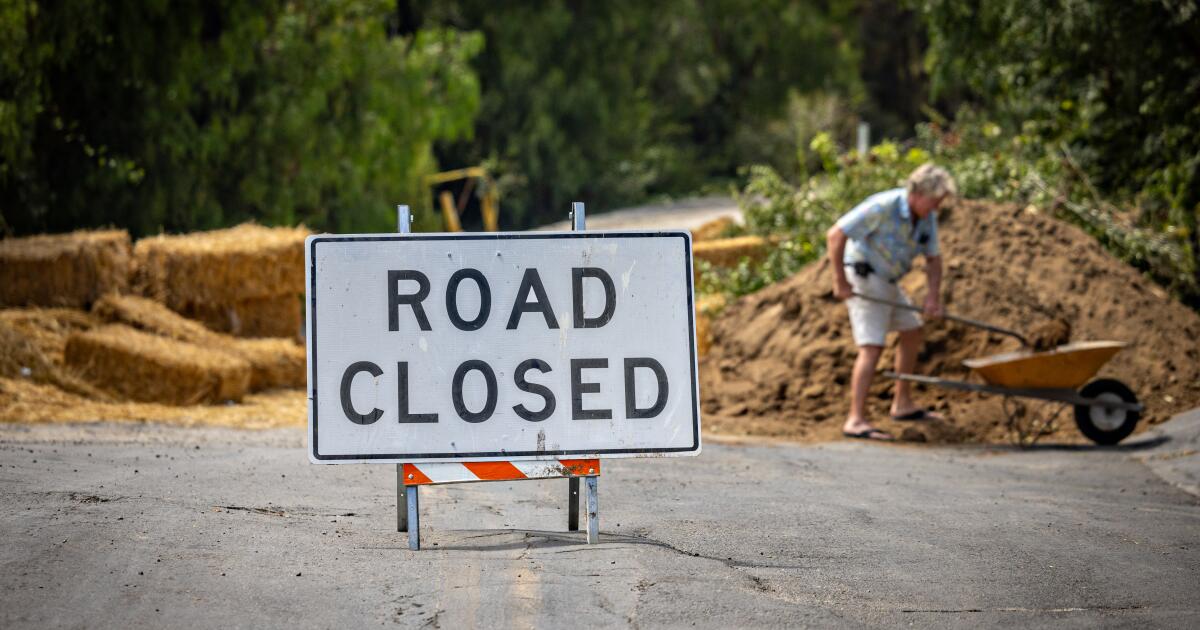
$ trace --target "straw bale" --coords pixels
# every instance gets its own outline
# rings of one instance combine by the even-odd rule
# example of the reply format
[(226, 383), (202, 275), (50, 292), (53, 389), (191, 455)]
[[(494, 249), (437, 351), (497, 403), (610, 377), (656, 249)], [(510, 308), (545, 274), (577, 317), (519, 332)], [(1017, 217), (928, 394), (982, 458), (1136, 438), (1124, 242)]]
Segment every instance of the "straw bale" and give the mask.
[(108, 294), (99, 299), (93, 307), (92, 312), (104, 321), (123, 324), (148, 332), (176, 340), (210, 346), (225, 345), (233, 339), (213, 332), (200, 323), (186, 318), (172, 311), (162, 304), (151, 299), (129, 295)]
[(20, 308), (16, 309), (0, 309), (0, 322), (8, 325), (35, 346), (40, 354), (44, 355), (51, 363), (61, 366), (67, 336), (73, 332), (88, 330), (102, 324), (100, 320), (85, 311), (67, 308)]
[(693, 242), (715, 240), (720, 238), (729, 231), (736, 225), (735, 219), (730, 216), (722, 216), (704, 223), (692, 231)]
[(133, 400), (182, 405), (241, 400), (248, 388), (251, 374), (248, 362), (219, 349), (213, 349), (140, 331), (125, 325), (114, 324), (69, 336), (65, 351), (65, 363), (95, 385)]
[(79, 395), (93, 397), (99, 400), (112, 400), (108, 395), (81, 379), (70, 370), (66, 369), (52, 356), (48, 356), (39, 345), (29, 338), (18, 328), (6, 321), (0, 320), (0, 377), (17, 378), (33, 382), (53, 384), (63, 390)]
[(300, 336), (302, 324), (302, 303), (299, 294), (287, 294), (267, 298), (243, 300), (230, 304), (193, 304), (180, 311), (183, 315), (199, 321), (212, 330), (240, 337), (285, 337), (296, 338)]
[(698, 242), (693, 244), (693, 259), (698, 260), (704, 260), (715, 266), (722, 267), (733, 267), (739, 264), (742, 258), (749, 258), (753, 263), (765, 258), (769, 250), (769, 240), (759, 236), (745, 236), (741, 237)]
[(241, 301), (302, 293), (304, 289), (303, 242), (310, 233), (304, 226), (293, 228), (270, 228), (252, 224), (244, 224), (233, 228), (181, 235), (163, 235), (139, 240), (133, 248), (135, 261), (134, 289), (141, 294), (163, 302), (177, 312), (190, 305), (231, 304)]
[(250, 364), (252, 372), (250, 387), (251, 392), (279, 388), (304, 388), (307, 382), (307, 355), (304, 346), (292, 339), (270, 338), (261, 339), (233, 339), (228, 351), (244, 359)]
[(239, 339), (213, 331), (172, 311), (163, 305), (147, 298), (125, 295), (109, 295), (99, 299), (93, 309), (94, 313), (108, 321), (127, 325), (148, 332), (173, 339), (205, 346), (210, 349), (224, 351), (247, 361), (251, 368), (250, 392), (282, 387), (305, 387), (307, 363), (305, 348), (293, 339)]
[(62, 306), (85, 307), (107, 292), (128, 291), (132, 259), (129, 233), (123, 230), (79, 231), (66, 234), (44, 235), (0, 240), (0, 306)]

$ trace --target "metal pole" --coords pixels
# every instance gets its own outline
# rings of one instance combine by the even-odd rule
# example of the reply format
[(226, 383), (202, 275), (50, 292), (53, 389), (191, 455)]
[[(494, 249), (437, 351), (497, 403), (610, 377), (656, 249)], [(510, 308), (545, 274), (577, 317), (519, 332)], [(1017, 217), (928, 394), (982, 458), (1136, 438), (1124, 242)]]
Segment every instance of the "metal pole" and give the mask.
[(419, 516), (419, 486), (414, 485), (407, 489), (407, 507), (408, 519), (410, 526), (408, 529), (408, 541), (409, 549), (415, 551), (420, 549)]
[[(579, 494), (580, 486), (578, 477), (571, 477), (568, 481), (569, 490), (568, 505), (568, 531), (579, 531)], [(581, 202), (573, 202), (569, 216), (572, 231), (584, 231), (586, 227), (586, 219), (585, 204)]]
[(411, 233), (411, 213), (408, 205), (397, 205), (397, 211), (398, 215), (397, 232), (406, 234)]
[[(396, 467), (397, 497), (397, 532), (409, 532), (409, 548), (415, 550), (419, 549), (419, 517), (417, 508), (418, 496), (416, 485), (409, 491), (403, 480), (403, 464), (397, 463)], [(397, 205), (397, 232), (404, 234), (411, 234), (411, 212), (408, 205)]]
[(579, 477), (571, 477), (568, 481), (569, 486), (568, 513), (568, 531), (578, 531), (579, 527), (578, 519), (579, 511)]
[[(1014, 337), (1025, 347), (1031, 346), (1028, 340), (1018, 332), (988, 323), (946, 313), (941, 318), (997, 333)], [(852, 292), (852, 296), (868, 301), (886, 305), (899, 309), (922, 313), (923, 309), (914, 305), (868, 296), (858, 292)]]
[(598, 477), (593, 475), (585, 478), (587, 491), (587, 512), (588, 516), (587, 535), (587, 540), (588, 544), (593, 544), (598, 543), (598, 531), (599, 527), (598, 508)]
[(868, 123), (864, 122), (860, 122), (857, 127), (857, 151), (860, 157), (860, 158), (866, 155), (869, 149), (870, 141), (870, 127)]
[(408, 532), (407, 496), (406, 487), (403, 482), (403, 464), (396, 464), (397, 498), (397, 532)]
[(570, 215), (573, 231), (585, 231), (585, 205), (581, 202), (573, 202)]

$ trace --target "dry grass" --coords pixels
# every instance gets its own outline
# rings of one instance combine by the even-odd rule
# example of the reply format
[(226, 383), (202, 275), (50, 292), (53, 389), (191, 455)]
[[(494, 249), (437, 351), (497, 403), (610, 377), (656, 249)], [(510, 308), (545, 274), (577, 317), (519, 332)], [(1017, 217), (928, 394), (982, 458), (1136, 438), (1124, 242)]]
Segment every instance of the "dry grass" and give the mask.
[(240, 400), (246, 393), (250, 383), (251, 370), (248, 362), (229, 353), (140, 331), (125, 325), (113, 324), (69, 336), (64, 353), (64, 364), (89, 381), (126, 399), (180, 405), (190, 405)]
[(0, 306), (62, 306), (85, 307), (105, 293), (127, 291), (132, 261), (129, 234), (123, 230), (79, 231), (67, 234), (45, 235), (0, 240)]
[(284, 427), (304, 427), (307, 417), (307, 399), (304, 391), (280, 390), (246, 396), (240, 404), (183, 407), (148, 403), (124, 402), (100, 402), (65, 392), (53, 386), (31, 382), (27, 379), (0, 377), (0, 422), (37, 422), (41, 423), (119, 421), (156, 422), (182, 426), (217, 426), (250, 429), (264, 429)]
[(303, 242), (310, 233), (306, 228), (269, 228), (252, 224), (245, 224), (234, 228), (182, 235), (163, 235), (139, 240), (133, 249), (137, 267), (133, 286), (139, 293), (165, 303), (174, 310), (181, 311), (190, 306), (210, 304), (228, 305), (247, 300), (299, 294), (304, 290)]

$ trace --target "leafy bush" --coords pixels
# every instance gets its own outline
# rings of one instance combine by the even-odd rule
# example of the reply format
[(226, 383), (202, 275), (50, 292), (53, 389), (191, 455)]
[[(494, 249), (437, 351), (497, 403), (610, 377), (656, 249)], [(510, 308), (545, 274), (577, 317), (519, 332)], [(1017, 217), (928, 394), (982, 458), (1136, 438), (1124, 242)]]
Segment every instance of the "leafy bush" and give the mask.
[(746, 261), (734, 269), (701, 268), (701, 291), (743, 295), (794, 274), (799, 268), (825, 254), (825, 232), (844, 213), (873, 193), (900, 186), (914, 167), (931, 160), (949, 169), (957, 180), (961, 197), (1024, 204), (1035, 203), (1084, 228), (1117, 256), (1140, 269), (1193, 304), (1200, 294), (1195, 283), (1195, 263), (1187, 253), (1186, 234), (1179, 230), (1153, 230), (1134, 226), (1113, 202), (1100, 198), (1065, 146), (1046, 145), (1030, 128), (1013, 133), (969, 110), (963, 110), (950, 128), (934, 123), (919, 125), (916, 139), (904, 145), (889, 141), (873, 147), (866, 156), (841, 151), (827, 133), (816, 134), (800, 159), (822, 164), (822, 172), (793, 183), (769, 166), (751, 166), (743, 171), (748, 181), (737, 197), (750, 232), (774, 237), (775, 249), (757, 266)]
[[(1083, 209), (1066, 208), (1067, 215), (1084, 225), (1117, 253), (1181, 293), (1195, 307), (1200, 307), (1200, 122), (1200, 60), (1195, 43), (1200, 41), (1200, 11), (1195, 1), (1137, 0), (1002, 0), (968, 3), (959, 0), (926, 0), (920, 4), (929, 35), (927, 66), (931, 68), (934, 92), (957, 91), (984, 105), (1003, 126), (1020, 127), (1022, 134), (1047, 143), (1047, 154), (1068, 170), (1059, 178), (1043, 172), (1043, 180)], [(1103, 195), (1136, 209), (1129, 220), (1111, 221), (1120, 214)]]

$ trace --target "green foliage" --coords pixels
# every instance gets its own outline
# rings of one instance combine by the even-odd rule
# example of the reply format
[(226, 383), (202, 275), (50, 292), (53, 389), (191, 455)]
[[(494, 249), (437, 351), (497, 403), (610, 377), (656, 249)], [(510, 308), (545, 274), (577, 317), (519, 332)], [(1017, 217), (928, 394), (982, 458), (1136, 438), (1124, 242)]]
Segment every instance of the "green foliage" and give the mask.
[(499, 175), (505, 228), (527, 227), (562, 218), (570, 201), (582, 200), (597, 210), (637, 201), (652, 195), (693, 191), (715, 178), (732, 178), (739, 164), (768, 160), (795, 139), (780, 144), (772, 123), (784, 117), (792, 94), (854, 84), (852, 46), (839, 32), (851, 16), (836, 9), (850, 4), (767, 0), (671, 0), (655, 3), (620, 0), (579, 4), (557, 0), (502, 6), (481, 0), (421, 3), (423, 24), (483, 32), (487, 45), (474, 64), (483, 86), (483, 102), (472, 141), (442, 144), (439, 154), (450, 168), (487, 161)]
[[(1200, 283), (1200, 102), (1200, 6), (1193, 0), (1003, 0), (966, 3), (960, 0), (925, 0), (922, 4), (930, 35), (929, 63), (937, 89), (967, 88), (1006, 127), (1021, 129), (1069, 157), (1078, 170), (1072, 177), (1101, 194), (1125, 200), (1138, 207), (1137, 224), (1152, 234), (1180, 239), (1193, 274), (1190, 284)], [(1088, 193), (1089, 203), (1097, 205), (1097, 196)]]
[(859, 156), (854, 152), (840, 153), (829, 133), (817, 133), (809, 143), (809, 150), (824, 167), (824, 173), (804, 179), (798, 184), (792, 184), (769, 166), (753, 166), (746, 169), (747, 184), (737, 197), (749, 230), (760, 235), (781, 237), (763, 262), (756, 265), (744, 260), (735, 268), (727, 270), (709, 267), (702, 269), (700, 288), (701, 292), (720, 292), (734, 296), (752, 292), (795, 273), (804, 265), (820, 257), (825, 252), (825, 233), (839, 217), (871, 194), (903, 185), (903, 181), (914, 168), (930, 159), (930, 152), (917, 148), (904, 150), (895, 143), (886, 142), (872, 148), (867, 156)]
[(4, 2), (0, 11), (0, 73), (0, 214), (13, 232), (58, 231), (114, 222), (138, 234), (217, 227), (251, 219), (267, 223), (305, 222), (314, 228), (341, 231), (389, 230), (394, 224), (394, 203), (421, 197), (420, 175), (435, 170), (432, 142), (466, 136), (477, 109), (480, 89), (468, 61), (483, 47), (481, 36), (444, 29), (426, 30), (407, 37), (389, 37), (385, 26), (392, 4), (383, 0), (245, 3), (88, 2), (77, 0), (45, 5), (29, 1)]
[(931, 123), (919, 126), (917, 137), (907, 147), (888, 141), (874, 147), (866, 157), (840, 150), (828, 134), (818, 133), (809, 144), (810, 159), (824, 165), (824, 172), (793, 184), (770, 167), (756, 166), (746, 169), (747, 184), (738, 197), (750, 232), (775, 236), (779, 244), (761, 265), (744, 262), (734, 269), (702, 268), (701, 291), (743, 295), (782, 279), (824, 254), (826, 230), (844, 213), (873, 193), (900, 186), (914, 167), (931, 160), (947, 168), (955, 175), (961, 197), (1023, 204), (1031, 202), (1083, 227), (1117, 256), (1143, 270), (1188, 301), (1200, 296), (1195, 280), (1194, 260), (1187, 255), (1187, 244), (1179, 231), (1167, 233), (1135, 226), (1125, 219), (1117, 207), (1100, 197), (1080, 171), (1065, 145), (1046, 145), (1035, 133), (1013, 133), (969, 110), (963, 110), (950, 130)]

